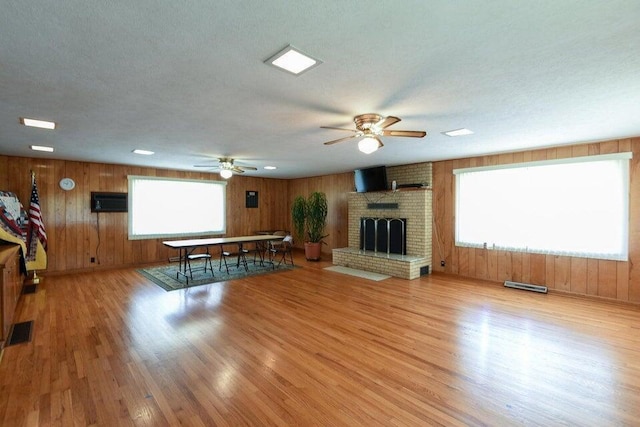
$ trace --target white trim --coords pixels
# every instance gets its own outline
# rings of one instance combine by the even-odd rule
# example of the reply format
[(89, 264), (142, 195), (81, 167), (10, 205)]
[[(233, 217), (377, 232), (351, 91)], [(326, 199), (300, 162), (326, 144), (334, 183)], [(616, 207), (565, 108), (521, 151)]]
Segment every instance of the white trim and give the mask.
[(631, 159), (633, 154), (632, 152), (620, 152), (622, 153), (617, 153), (598, 155), (593, 155), (567, 158), (515, 163), (496, 165), (464, 168), (453, 169), (453, 174), (457, 175), (461, 173), (505, 169), (532, 167), (548, 165), (561, 164), (602, 161), (611, 160), (618, 160)]
[[(129, 208), (128, 213), (128, 240), (135, 240), (165, 238), (179, 238), (225, 234), (226, 232), (226, 190), (227, 182), (219, 180), (193, 179), (165, 177), (149, 176), (128, 175), (128, 204)], [(133, 200), (133, 184), (136, 180), (141, 181), (163, 181), (173, 183), (179, 182), (211, 185), (216, 186), (221, 189), (222, 200), (219, 206), (222, 212), (221, 222), (222, 228), (196, 231), (191, 232), (179, 231), (156, 234), (134, 234), (133, 225), (133, 219), (135, 204)], [(195, 214), (198, 209), (194, 209), (185, 214), (186, 220), (191, 216)], [(175, 198), (177, 203), (179, 203), (182, 195), (173, 195), (167, 194), (166, 196)]]
[[(629, 177), (630, 161), (632, 153), (621, 153), (589, 156), (567, 159), (556, 159), (548, 161), (529, 162), (519, 164), (457, 169), (455, 176), (455, 231), (454, 244), (459, 247), (467, 247), (480, 249), (542, 254), (623, 261), (628, 261), (629, 247), (629, 192), (630, 188)], [(460, 190), (461, 180), (470, 179), (477, 184), (481, 174), (504, 174), (512, 170), (517, 173), (542, 172), (542, 168), (536, 171), (536, 166), (543, 166), (557, 167), (563, 165), (576, 167), (581, 163), (596, 167), (598, 162), (618, 162), (623, 180), (620, 194), (622, 198), (619, 224), (621, 236), (626, 236), (619, 241), (619, 251), (612, 245), (608, 250), (601, 252), (596, 248), (585, 245), (583, 250), (578, 247), (567, 245), (564, 249), (560, 246), (538, 244), (525, 245), (526, 240), (520, 242), (522, 246), (515, 240), (501, 236), (498, 232), (495, 238), (498, 242), (494, 243), (486, 232), (480, 239), (477, 232), (474, 237), (465, 236), (464, 241), (460, 238), (462, 220)], [(604, 182), (600, 176), (590, 176), (598, 182)], [(501, 194), (499, 188), (493, 188), (494, 193)], [(527, 206), (522, 201), (517, 206)], [(482, 190), (477, 190), (477, 194), (484, 194)], [(509, 202), (505, 200), (505, 206), (509, 206)], [(467, 208), (464, 213), (469, 213)], [(492, 222), (487, 218), (487, 223)], [(609, 204), (605, 206), (615, 206)]]
[(199, 183), (206, 182), (210, 182), (212, 183), (227, 186), (227, 181), (217, 180), (208, 180), (198, 179), (180, 178), (164, 177), (152, 176), (128, 175), (127, 178), (129, 181), (131, 178), (138, 179), (153, 180), (176, 181), (195, 182)]

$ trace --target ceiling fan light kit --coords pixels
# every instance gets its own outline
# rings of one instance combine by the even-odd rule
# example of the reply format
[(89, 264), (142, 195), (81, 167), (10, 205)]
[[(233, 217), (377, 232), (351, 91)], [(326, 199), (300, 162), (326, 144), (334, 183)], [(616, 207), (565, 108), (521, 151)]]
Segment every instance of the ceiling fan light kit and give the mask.
[(218, 159), (218, 165), (204, 164), (198, 165), (194, 165), (194, 167), (199, 167), (206, 168), (214, 170), (218, 170), (221, 177), (225, 179), (229, 179), (235, 173), (239, 174), (243, 173), (248, 170), (256, 172), (257, 168), (250, 166), (235, 165), (233, 158), (223, 157)]
[(359, 115), (354, 117), (354, 122), (357, 130), (323, 126), (320, 128), (348, 131), (353, 133), (353, 135), (335, 140), (325, 142), (324, 145), (330, 145), (344, 141), (349, 139), (363, 137), (363, 139), (359, 141), (358, 146), (359, 150), (364, 153), (369, 154), (375, 151), (383, 146), (380, 136), (421, 138), (427, 135), (425, 131), (398, 131), (386, 130), (386, 128), (400, 121), (400, 118), (393, 116), (384, 117), (378, 114), (370, 114)]
[(233, 172), (229, 169), (222, 169), (219, 173), (219, 174), (222, 178), (226, 179), (230, 178), (233, 174)]
[(381, 141), (375, 137), (368, 135), (367, 134), (364, 138), (359, 141), (358, 146), (360, 151), (366, 154), (370, 154), (379, 149), (382, 145)]

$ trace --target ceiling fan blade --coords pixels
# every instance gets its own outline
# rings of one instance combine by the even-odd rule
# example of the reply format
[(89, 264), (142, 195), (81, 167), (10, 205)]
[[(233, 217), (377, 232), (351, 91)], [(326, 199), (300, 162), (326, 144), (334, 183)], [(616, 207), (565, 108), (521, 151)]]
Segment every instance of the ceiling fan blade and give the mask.
[(256, 167), (246, 166), (235, 166), (238, 168), (246, 171), (247, 170), (257, 171), (258, 169)]
[(229, 169), (235, 173), (243, 173), (245, 172), (242, 168), (235, 166), (234, 166)]
[(360, 136), (362, 135), (355, 134), (354, 135), (330, 141), (324, 143), (324, 145), (330, 145), (344, 141)]
[(383, 141), (378, 137), (377, 136), (373, 138), (377, 140), (379, 145), (378, 144), (378, 148), (381, 148), (385, 145), (381, 142)]
[(389, 116), (376, 123), (376, 127), (380, 129), (384, 129), (396, 123), (401, 121), (401, 119), (397, 117), (393, 116)]
[(194, 165), (194, 167), (198, 167), (211, 168), (219, 168), (219, 165), (206, 165), (200, 164), (202, 165)]
[(410, 137), (421, 138), (425, 136), (426, 136), (426, 132), (422, 131), (412, 131), (390, 130), (386, 130), (382, 132), (384, 136), (391, 136)]
[(322, 126), (319, 128), (327, 129), (340, 130), (353, 132), (355, 133), (359, 131), (351, 129), (344, 128), (332, 127), (326, 126)]

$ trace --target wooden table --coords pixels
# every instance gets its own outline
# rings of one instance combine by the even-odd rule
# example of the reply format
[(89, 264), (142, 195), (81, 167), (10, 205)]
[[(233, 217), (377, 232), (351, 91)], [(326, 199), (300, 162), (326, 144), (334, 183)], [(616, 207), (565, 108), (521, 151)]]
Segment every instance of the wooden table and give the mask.
[[(167, 241), (163, 241), (163, 244), (168, 247), (179, 250), (179, 260), (180, 264), (177, 276), (181, 274), (188, 279), (187, 272), (188, 260), (188, 256), (192, 254), (197, 248), (207, 248), (208, 253), (208, 247), (227, 244), (238, 244), (240, 253), (245, 243), (253, 243), (264, 242), (274, 240), (282, 240), (284, 236), (268, 235), (250, 235), (248, 236), (194, 239)], [(264, 261), (261, 254), (261, 262)]]

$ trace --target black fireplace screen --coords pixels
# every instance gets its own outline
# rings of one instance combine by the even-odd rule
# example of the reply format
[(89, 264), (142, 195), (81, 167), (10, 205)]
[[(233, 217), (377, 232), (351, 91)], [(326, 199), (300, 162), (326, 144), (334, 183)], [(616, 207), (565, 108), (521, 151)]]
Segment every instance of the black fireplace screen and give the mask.
[(360, 249), (391, 254), (397, 254), (406, 255), (406, 218), (360, 218)]

